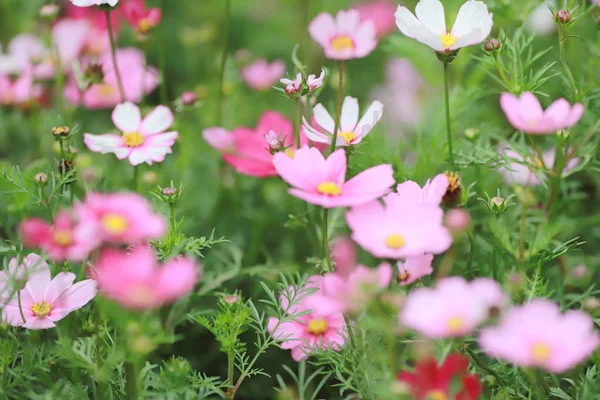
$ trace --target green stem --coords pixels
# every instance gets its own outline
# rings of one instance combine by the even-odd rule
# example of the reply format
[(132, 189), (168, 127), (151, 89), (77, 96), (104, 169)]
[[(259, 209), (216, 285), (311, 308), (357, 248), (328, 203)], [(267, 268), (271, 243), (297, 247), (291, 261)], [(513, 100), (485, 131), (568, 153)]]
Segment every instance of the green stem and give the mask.
[(133, 172), (132, 183), (131, 187), (132, 191), (136, 192), (137, 190), (138, 179), (139, 171), (139, 165), (138, 167), (137, 165), (133, 167)]
[(170, 202), (172, 203), (169, 203), (170, 219), (171, 230), (175, 230), (175, 218), (174, 203)]
[(168, 95), (166, 81), (166, 65), (165, 50), (166, 32), (167, 26), (164, 22), (164, 17), (165, 19), (167, 1), (163, 0), (161, 8), (162, 8), (162, 18), (163, 22), (161, 28), (161, 34), (159, 52), (159, 64), (161, 73), (160, 92), (161, 104), (166, 105), (168, 104)]
[(137, 367), (135, 362), (128, 361), (124, 363), (125, 372), (125, 376), (126, 384), (125, 382), (126, 400), (138, 400), (138, 394), (137, 371)]
[(229, 41), (229, 25), (231, 10), (231, 0), (226, 0), (226, 5), (225, 18), (223, 26), (223, 42), (224, 40), (223, 50), (220, 67), (220, 76), (218, 92), (217, 117), (217, 122), (219, 126), (222, 125), (223, 104), (224, 96), (224, 81)]
[(328, 235), (328, 228), (329, 208), (323, 208), (322, 229), (322, 240), (323, 256), (325, 264), (324, 267), (325, 272), (332, 272), (332, 265), (330, 257), (330, 253)]
[(298, 98), (295, 100), (296, 104), (296, 117), (295, 134), (297, 150), (301, 148), (301, 132), (300, 134), (301, 126), (301, 122), (302, 118), (301, 107), (300, 99)]
[(228, 383), (227, 398), (230, 399), (234, 399), (235, 394), (234, 367), (235, 355), (231, 353), (228, 353)]
[(105, 397), (106, 389), (100, 372), (102, 368), (103, 363), (101, 355), (102, 353), (102, 342), (100, 332), (101, 334), (100, 324), (101, 326), (101, 317), (99, 309), (97, 309), (95, 314), (96, 318), (96, 355), (95, 359), (96, 363), (96, 373), (101, 376), (96, 378), (97, 382), (97, 395), (98, 400), (103, 400)]
[(564, 26), (558, 23), (559, 47), (559, 52), (561, 64), (566, 75), (569, 81), (571, 89), (571, 100), (572, 102), (576, 101), (577, 97), (577, 89), (574, 77), (568, 65), (566, 57), (565, 46), (564, 44), (566, 39), (563, 34), (564, 32)]
[(21, 290), (17, 291), (17, 297), (20, 314), (20, 315), (22, 319), (23, 323), (26, 323), (26, 320), (22, 309), (21, 298), (20, 291)]
[(519, 260), (520, 272), (524, 274), (525, 272), (524, 268), (525, 262), (525, 234), (527, 215), (527, 208), (523, 203), (522, 206), (520, 221), (519, 242)]
[(125, 93), (123, 87), (120, 71), (118, 67), (117, 59), (116, 54), (116, 46), (113, 29), (111, 23), (111, 10), (107, 9), (105, 12), (107, 26), (107, 30), (110, 42), (111, 48), (111, 52), (113, 67), (114, 69), (121, 101), (124, 102), (126, 101)]
[(493, 376), (494, 376), (497, 381), (501, 386), (505, 386), (505, 384), (501, 377), (492, 369), (486, 366), (481, 360), (473, 351), (470, 347), (466, 347), (466, 351), (477, 365), (482, 369)]
[(449, 151), (449, 159), (452, 171), (455, 171), (455, 167), (453, 149), (452, 135), (451, 124), (450, 105), (449, 94), (449, 84), (448, 69), (449, 63), (444, 61), (444, 72), (445, 94), (445, 98), (446, 120), (447, 136), (447, 140)]
[(59, 142), (61, 158), (61, 161), (65, 160), (66, 158), (64, 146), (64, 142), (65, 141), (61, 140)]
[(508, 88), (510, 84), (510, 82), (507, 77), (498, 60), (498, 59), (497, 55), (494, 55), (494, 58), (497, 70), (501, 78), (501, 79), (507, 87)]
[[(310, 0), (303, 0), (306, 2), (305, 13), (305, 21), (304, 32), (306, 32), (305, 39), (305, 49), (304, 66), (308, 76), (310, 69), (310, 40), (309, 26), (310, 22)], [(307, 105), (308, 103), (308, 97), (307, 99)]]
[(340, 60), (339, 65), (339, 76), (338, 89), (336, 111), (336, 117), (335, 121), (334, 130), (332, 133), (332, 137), (330, 147), (330, 153), (334, 152), (335, 150), (338, 132), (340, 124), (342, 108), (343, 98), (343, 86), (344, 66), (344, 62)]
[(553, 169), (553, 173), (554, 175), (547, 207), (546, 211), (549, 219), (553, 218), (552, 217), (553, 209), (554, 204), (559, 192), (562, 174), (562, 171), (564, 167), (563, 144), (562, 140), (559, 140), (559, 143), (556, 148), (555, 153), (555, 157)]

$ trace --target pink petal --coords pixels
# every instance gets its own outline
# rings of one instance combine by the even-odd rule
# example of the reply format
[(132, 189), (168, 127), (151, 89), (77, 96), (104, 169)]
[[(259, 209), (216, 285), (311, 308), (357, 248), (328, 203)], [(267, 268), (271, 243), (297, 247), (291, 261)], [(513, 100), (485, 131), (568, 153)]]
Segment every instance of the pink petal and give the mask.
[(32, 330), (36, 330), (47, 329), (52, 328), (56, 326), (55, 324), (48, 316), (44, 317), (38, 317), (36, 316), (32, 318), (27, 318), (27, 322), (21, 326)]
[(332, 182), (341, 185), (345, 181), (346, 167), (346, 157), (344, 149), (339, 149), (329, 155), (325, 162), (325, 170), (323, 174), (323, 182)]
[(390, 187), (395, 183), (393, 176), (393, 170), (391, 164), (382, 164), (363, 171), (344, 184), (342, 190), (344, 194), (353, 195), (367, 195), (374, 199), (383, 195), (388, 192)]
[(581, 118), (582, 117), (584, 112), (584, 108), (583, 104), (579, 103), (577, 103), (572, 107), (571, 112), (569, 116), (565, 122), (566, 126), (567, 127), (571, 127), (575, 125)]
[(61, 272), (54, 277), (47, 288), (45, 295), (45, 300), (50, 304), (54, 304), (57, 298), (67, 289), (72, 286), (74, 281), (76, 277), (75, 274), (66, 272)]
[(328, 46), (330, 41), (331, 37), (335, 35), (336, 31), (336, 22), (330, 14), (326, 13), (322, 13), (315, 17), (309, 26), (309, 32), (312, 38), (319, 44), (324, 47)]
[(49, 269), (41, 269), (29, 277), (25, 286), (25, 289), (30, 296), (34, 302), (41, 302), (47, 299), (44, 298), (47, 288), (51, 282), (51, 275)]
[(97, 292), (97, 286), (95, 280), (88, 279), (75, 284), (63, 291), (58, 298), (54, 301), (52, 310), (49, 316), (53, 321), (57, 321), (63, 318), (71, 312), (84, 306), (96, 296)]

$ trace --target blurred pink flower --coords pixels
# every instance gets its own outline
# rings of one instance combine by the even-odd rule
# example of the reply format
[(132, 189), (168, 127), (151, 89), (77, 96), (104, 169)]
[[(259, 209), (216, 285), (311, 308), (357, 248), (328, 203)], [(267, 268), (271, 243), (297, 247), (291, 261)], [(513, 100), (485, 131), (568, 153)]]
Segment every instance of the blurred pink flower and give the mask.
[(184, 105), (192, 105), (197, 102), (197, 97), (194, 91), (187, 91), (183, 93), (182, 93), (180, 97), (181, 101)]
[(313, 74), (309, 75), (306, 81), (309, 88), (309, 92), (311, 93), (315, 91), (320, 87), (322, 86), (324, 77), (325, 77), (325, 73), (324, 69), (322, 69), (320, 74), (317, 78), (315, 74)]
[(535, 299), (531, 303), (515, 307), (507, 311), (502, 318), (498, 326), (484, 328), (480, 334), (479, 343), (484, 352), (492, 357), (496, 357), (523, 367), (538, 367), (553, 373), (561, 373), (565, 372), (582, 362), (592, 354), (600, 343), (600, 337), (594, 329), (594, 320), (582, 311), (568, 311), (562, 314), (558, 305), (548, 300), (542, 299)]
[(165, 132), (174, 123), (174, 117), (169, 108), (161, 105), (157, 107), (142, 120), (140, 108), (129, 101), (116, 106), (112, 114), (112, 119), (117, 128), (122, 131), (122, 135), (111, 134), (97, 135), (84, 133), (84, 142), (91, 151), (103, 153), (114, 153), (118, 159), (128, 158), (130, 163), (134, 166), (145, 162), (150, 165), (154, 162), (162, 162), (167, 154), (172, 152), (172, 147), (178, 136), (178, 131)]
[(544, 111), (535, 95), (530, 92), (524, 92), (519, 98), (510, 93), (503, 93), (500, 98), (500, 104), (509, 122), (514, 128), (529, 134), (545, 134), (554, 133), (559, 130), (569, 128), (575, 125), (583, 115), (584, 107), (581, 103), (577, 103), (571, 107), (567, 100), (562, 98), (555, 101)]
[[(92, 55), (99, 56), (106, 52), (110, 51), (110, 41), (108, 35), (106, 19), (104, 11), (96, 7), (85, 8), (77, 7), (70, 4), (66, 7), (65, 13), (68, 18), (84, 21), (89, 24), (89, 30), (87, 34), (84, 38), (84, 53)], [(121, 18), (111, 18), (111, 26), (113, 30), (113, 34), (117, 35), (120, 27)]]
[(390, 164), (383, 164), (367, 169), (345, 182), (346, 166), (346, 158), (345, 151), (341, 149), (334, 152), (327, 159), (315, 148), (310, 148), (306, 146), (296, 152), (293, 158), (283, 152), (275, 154), (273, 164), (281, 178), (293, 187), (287, 191), (291, 194), (307, 202), (327, 208), (347, 207), (360, 205), (378, 198), (389, 192), (389, 187), (394, 184), (393, 171)]
[(0, 271), (0, 307), (12, 299), (16, 295), (17, 291), (21, 290), (27, 278), (39, 270), (49, 268), (48, 264), (38, 255), (34, 253), (29, 253), (20, 263), (15, 257), (11, 258), (6, 269), (4, 271)]
[(120, 6), (120, 10), (126, 20), (138, 33), (143, 34), (147, 33), (160, 24), (162, 17), (162, 10), (156, 7), (146, 8), (145, 0), (124, 0), (122, 5)]
[(59, 262), (67, 260), (79, 262), (85, 260), (95, 245), (93, 238), (87, 237), (81, 237), (76, 234), (76, 227), (72, 217), (69, 213), (62, 211), (57, 214), (53, 225), (39, 218), (29, 218), (23, 221), (20, 226), (20, 230), (26, 247), (40, 248), (47, 253), (49, 258), (53, 261)]
[(370, 253), (377, 257), (395, 259), (422, 255), (426, 253), (439, 254), (447, 250), (452, 242), (452, 237), (447, 229), (443, 225), (443, 211), (439, 206), (431, 205), (413, 205), (402, 202), (394, 202), (384, 205), (377, 201), (373, 201), (358, 207), (354, 207), (346, 213), (346, 220), (352, 231), (352, 239)]
[[(495, 298), (489, 297), (482, 292), (477, 279), (468, 283), (464, 278), (455, 276), (441, 279), (434, 288), (421, 288), (413, 290), (409, 295), (400, 314), (400, 320), (403, 325), (428, 337), (437, 339), (467, 335), (488, 318), (490, 307), (495, 306), (490, 301)], [(484, 283), (493, 287), (498, 285), (495, 281)]]
[(166, 220), (160, 215), (153, 213), (150, 203), (143, 197), (135, 193), (88, 193), (83, 202), (75, 205), (74, 212), (79, 222), (75, 233), (81, 237), (86, 237), (99, 244), (103, 242), (118, 244), (134, 245), (146, 241), (159, 239), (166, 233), (167, 225)]
[(7, 76), (0, 75), (0, 105), (7, 106), (13, 106), (26, 108), (33, 103), (39, 102), (40, 98), (42, 95), (42, 86), (33, 83), (34, 81), (31, 69), (26, 69), (14, 82)]
[(260, 59), (255, 62), (243, 68), (241, 73), (244, 80), (250, 88), (259, 91), (266, 91), (272, 88), (272, 86), (278, 82), (285, 72), (285, 64), (280, 60), (276, 60), (270, 64), (264, 59)]
[(227, 152), (235, 150), (235, 143), (233, 134), (223, 128), (219, 127), (205, 128), (202, 133), (204, 140), (213, 148), (222, 152)]
[(52, 279), (49, 268), (41, 268), (28, 277), (25, 287), (20, 291), (21, 309), (19, 307), (18, 299), (14, 298), (5, 305), (3, 309), (2, 319), (11, 325), (32, 329), (48, 329), (56, 326), (56, 322), (64, 318), (70, 313), (86, 305), (97, 294), (96, 283), (92, 280), (86, 280), (73, 284), (76, 277), (72, 272), (61, 272)]
[(447, 176), (443, 173), (437, 175), (432, 179), (427, 180), (422, 189), (416, 182), (408, 180), (400, 184), (396, 187), (397, 192), (388, 194), (384, 200), (386, 204), (397, 202), (414, 205), (418, 204), (429, 205), (440, 205), (448, 187), (449, 183)]
[(15, 36), (8, 45), (6, 54), (0, 54), (0, 74), (19, 74), (28, 68), (32, 69), (34, 75), (39, 78), (48, 78), (52, 76), (40, 76), (37, 72), (39, 65), (43, 65), (49, 61), (51, 56), (51, 52), (45, 45), (40, 38), (32, 34), (25, 33)]
[(396, 24), (394, 14), (398, 5), (389, 0), (377, 0), (364, 3), (360, 3), (352, 7), (360, 13), (360, 22), (368, 21), (372, 21), (374, 24), (377, 36), (380, 39), (386, 36), (395, 30)]
[(87, 7), (97, 5), (102, 5), (106, 4), (112, 6), (112, 7), (116, 6), (119, 1), (120, 0), (70, 0), (72, 4), (78, 7)]
[[(146, 60), (143, 52), (135, 48), (117, 49), (117, 62), (121, 76), (126, 99), (135, 103), (140, 102), (144, 95), (151, 93), (158, 85), (159, 72), (153, 67), (146, 66)], [(80, 104), (89, 109), (111, 108), (122, 102), (118, 89), (116, 76), (110, 52), (102, 54), (99, 63), (103, 66), (104, 74), (104, 83), (94, 84), (80, 96), (77, 84), (73, 78), (65, 86), (65, 97), (72, 103), (76, 105)]]
[(146, 246), (139, 246), (127, 252), (109, 248), (102, 251), (90, 272), (91, 276), (97, 281), (100, 293), (125, 307), (134, 310), (150, 310), (174, 302), (190, 293), (200, 278), (200, 272), (199, 267), (194, 260), (184, 257), (180, 257), (172, 259), (161, 266), (157, 262), (155, 252)]
[(434, 257), (432, 254), (422, 254), (424, 255), (413, 256), (405, 258), (405, 262), (397, 261), (398, 272), (397, 279), (399, 284), (404, 286), (413, 283), (423, 277), (432, 274), (433, 272), (432, 262)]
[(337, 274), (343, 277), (347, 277), (357, 264), (356, 244), (348, 237), (341, 236), (332, 241), (330, 251), (332, 260), (334, 264), (334, 269)]
[[(344, 100), (341, 114), (340, 123), (336, 137), (336, 146), (348, 146), (360, 143), (364, 137), (366, 137), (381, 118), (383, 114), (383, 104), (378, 101), (374, 101), (368, 108), (363, 116), (359, 121), (359, 108), (358, 99), (348, 96)], [(329, 144), (331, 142), (335, 124), (334, 120), (322, 104), (317, 104), (314, 108), (313, 112), (318, 128), (312, 127), (303, 116), (303, 125), (304, 131), (308, 138), (316, 142)], [(322, 129), (325, 133), (321, 132)]]
[(465, 209), (459, 208), (455, 208), (450, 210), (446, 213), (445, 220), (445, 224), (451, 232), (455, 234), (459, 234), (465, 232), (469, 228), (471, 221), (470, 215)]
[(367, 57), (377, 46), (376, 27), (372, 20), (360, 22), (360, 13), (356, 10), (349, 10), (347, 11), (339, 11), (335, 19), (329, 13), (322, 13), (315, 17), (309, 26), (309, 32), (312, 38), (323, 47), (326, 57), (331, 59), (340, 60), (344, 60)]

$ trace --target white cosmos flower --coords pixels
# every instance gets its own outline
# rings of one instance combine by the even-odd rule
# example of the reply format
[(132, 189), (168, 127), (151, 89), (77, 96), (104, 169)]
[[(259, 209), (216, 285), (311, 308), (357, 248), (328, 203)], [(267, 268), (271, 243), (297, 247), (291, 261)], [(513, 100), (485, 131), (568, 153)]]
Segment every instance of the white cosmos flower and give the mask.
[(107, 4), (113, 7), (117, 4), (119, 0), (71, 0), (71, 3), (76, 6), (81, 7), (87, 7), (96, 5), (100, 5)]
[[(374, 126), (381, 118), (383, 114), (383, 104), (378, 101), (373, 101), (359, 122), (359, 107), (357, 99), (349, 96), (344, 99), (339, 126), (336, 137), (336, 146), (345, 146), (354, 145), (358, 143), (371, 131)], [(334, 120), (322, 104), (317, 104), (313, 110), (313, 116), (320, 129), (313, 127), (303, 118), (304, 133), (311, 141), (330, 144), (335, 126)], [(321, 132), (322, 129), (325, 133)]]
[(469, 0), (461, 6), (452, 30), (448, 32), (446, 28), (444, 8), (440, 0), (420, 0), (415, 9), (416, 17), (404, 6), (399, 6), (395, 14), (397, 26), (403, 34), (431, 47), (438, 52), (451, 52), (460, 48), (480, 43), (486, 39), (490, 33), (493, 25), (492, 14), (488, 12), (487, 6), (481, 1)]

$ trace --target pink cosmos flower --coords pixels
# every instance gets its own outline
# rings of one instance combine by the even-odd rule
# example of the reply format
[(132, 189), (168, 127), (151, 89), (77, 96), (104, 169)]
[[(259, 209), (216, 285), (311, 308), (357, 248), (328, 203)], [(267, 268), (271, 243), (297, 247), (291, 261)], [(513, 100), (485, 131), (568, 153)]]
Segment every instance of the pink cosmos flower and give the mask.
[(369, 21), (373, 21), (375, 28), (377, 37), (380, 39), (386, 36), (390, 33), (394, 31), (396, 27), (396, 23), (394, 15), (397, 5), (388, 0), (378, 0), (365, 3), (360, 3), (353, 7), (360, 13), (360, 22)]
[(320, 74), (317, 78), (315, 74), (313, 74), (309, 75), (306, 81), (307, 84), (309, 88), (309, 92), (311, 93), (315, 91), (320, 87), (322, 86), (324, 77), (325, 77), (325, 73), (324, 69), (322, 69)]
[(42, 94), (42, 86), (33, 83), (33, 77), (31, 69), (29, 69), (24, 72), (14, 82), (7, 76), (0, 75), (0, 105), (21, 107), (26, 108), (33, 103), (38, 102)]
[(428, 179), (422, 189), (416, 182), (408, 180), (402, 183), (397, 186), (397, 192), (389, 194), (385, 199), (386, 204), (397, 201), (412, 204), (435, 205), (440, 205), (448, 187), (449, 183), (447, 176), (444, 173), (436, 175), (433, 179)]
[(36, 71), (39, 65), (44, 64), (51, 59), (51, 53), (38, 36), (28, 33), (18, 35), (12, 39), (7, 48), (6, 54), (0, 54), (0, 74), (19, 74), (28, 68), (32, 69), (36, 77), (41, 78), (49, 78), (53, 75), (41, 76)]
[(150, 165), (154, 162), (162, 162), (167, 154), (172, 152), (172, 147), (179, 134), (175, 131), (164, 132), (174, 123), (174, 116), (168, 107), (158, 106), (142, 120), (140, 108), (129, 101), (116, 106), (112, 114), (112, 119), (117, 128), (122, 131), (122, 135), (110, 134), (98, 135), (84, 134), (84, 142), (91, 151), (103, 153), (114, 153), (118, 159), (128, 158), (131, 164), (135, 166), (145, 162)]
[(21, 310), (19, 307), (18, 298), (14, 298), (4, 306), (2, 319), (13, 326), (21, 326), (28, 329), (48, 329), (56, 326), (56, 322), (64, 318), (70, 313), (86, 305), (97, 294), (96, 283), (92, 280), (86, 280), (73, 284), (76, 277), (73, 273), (61, 272), (52, 279), (49, 268), (41, 268), (29, 277), (25, 286), (20, 292)]
[[(146, 60), (143, 52), (135, 48), (117, 49), (117, 62), (121, 76), (126, 100), (136, 103), (140, 102), (144, 95), (151, 93), (158, 85), (159, 72), (153, 67), (146, 66)], [(81, 104), (88, 109), (112, 108), (121, 103), (121, 99), (118, 88), (116, 74), (113, 66), (111, 54), (107, 52), (100, 57), (99, 62), (103, 67), (104, 75), (104, 83), (94, 84), (81, 95), (80, 94), (75, 79), (70, 79), (65, 88), (65, 98), (75, 105)]]
[(89, 193), (83, 202), (76, 205), (74, 211), (79, 223), (75, 233), (81, 237), (86, 237), (98, 243), (106, 242), (116, 244), (136, 245), (144, 241), (160, 239), (166, 232), (166, 221), (162, 216), (153, 213), (150, 203), (143, 197), (134, 193)]
[[(68, 18), (86, 22), (90, 28), (84, 38), (84, 53), (92, 55), (96, 57), (110, 51), (110, 41), (108, 36), (106, 18), (104, 11), (96, 7), (83, 8), (74, 6), (72, 4), (68, 4), (64, 12)], [(111, 18), (111, 26), (113, 30), (113, 34), (117, 35), (120, 28), (121, 18)]]
[(500, 104), (507, 118), (512, 126), (516, 129), (529, 134), (545, 134), (554, 133), (561, 129), (566, 129), (575, 125), (581, 118), (585, 109), (582, 104), (578, 103), (572, 106), (563, 98), (559, 99), (554, 102), (544, 111), (535, 95), (530, 92), (524, 92), (519, 98), (510, 93), (503, 93), (500, 98)]
[(199, 267), (194, 260), (184, 257), (179, 257), (171, 260), (160, 266), (158, 265), (155, 252), (146, 246), (139, 246), (128, 252), (119, 251), (115, 249), (106, 249), (101, 252), (90, 274), (97, 282), (100, 293), (125, 307), (134, 310), (151, 310), (165, 304), (169, 304), (174, 302), (190, 293), (200, 278), (200, 272)]
[(490, 356), (499, 358), (523, 367), (538, 367), (553, 373), (563, 373), (582, 362), (592, 354), (600, 343), (600, 336), (594, 329), (594, 322), (588, 315), (580, 311), (568, 311), (562, 314), (558, 305), (548, 300), (542, 299), (535, 299), (531, 303), (513, 308), (507, 311), (502, 318), (498, 326), (484, 328), (480, 334), (479, 343), (484, 352)]
[(120, 10), (128, 23), (140, 34), (145, 34), (147, 33), (160, 24), (162, 17), (162, 9), (155, 7), (147, 9), (145, 4), (145, 0), (125, 0), (120, 8)]
[(119, 0), (70, 0), (72, 4), (78, 7), (87, 7), (97, 5), (97, 6), (106, 4), (111, 6), (114, 7), (116, 6)]
[(460, 234), (465, 232), (469, 227), (471, 223), (471, 218), (469, 214), (466, 210), (459, 208), (455, 208), (450, 210), (446, 213), (445, 220), (445, 224), (448, 228), (453, 234)]
[(452, 237), (449, 231), (443, 225), (443, 211), (439, 206), (431, 205), (416, 205), (397, 201), (387, 203), (383, 205), (377, 201), (373, 201), (358, 207), (354, 207), (346, 213), (346, 220), (352, 231), (352, 239), (370, 253), (377, 257), (395, 259), (417, 256), (421, 256), (426, 253), (439, 254), (447, 250), (452, 242)]
[(0, 307), (12, 299), (17, 291), (21, 290), (28, 277), (40, 270), (49, 268), (48, 264), (38, 255), (34, 253), (31, 253), (24, 257), (21, 263), (14, 257), (10, 259), (6, 270), (0, 272)]
[(400, 314), (400, 320), (403, 325), (428, 337), (437, 339), (463, 336), (473, 331), (476, 327), (487, 319), (491, 305), (490, 298), (481, 292), (478, 280), (467, 282), (463, 277), (450, 277), (440, 280), (434, 288), (421, 288), (414, 290), (410, 293)]
[(260, 59), (255, 62), (243, 68), (241, 72), (243, 78), (247, 85), (251, 88), (258, 91), (266, 91), (271, 89), (274, 84), (278, 82), (285, 72), (285, 65), (283, 61), (277, 60), (270, 64), (264, 59)]
[(380, 197), (389, 192), (389, 188), (394, 182), (391, 164), (382, 164), (363, 171), (345, 183), (346, 165), (346, 156), (344, 150), (340, 149), (331, 154), (327, 159), (315, 148), (305, 146), (296, 152), (293, 158), (284, 153), (276, 153), (273, 159), (273, 164), (281, 178), (294, 187), (288, 190), (290, 194), (307, 202), (327, 208), (348, 207), (360, 205)]
[(202, 133), (204, 140), (213, 148), (222, 152), (233, 152), (235, 149), (235, 145), (234, 136), (230, 132), (223, 128), (219, 127), (205, 128)]
[(291, 96), (297, 95), (302, 89), (303, 81), (303, 77), (302, 73), (298, 73), (295, 79), (293, 80), (285, 78), (281, 78), (279, 81), (284, 85), (284, 89), (285, 93)]
[[(366, 137), (381, 118), (383, 114), (383, 104), (378, 101), (373, 101), (359, 122), (359, 108), (357, 99), (349, 96), (344, 99), (342, 109), (342, 113), (336, 137), (336, 146), (346, 146), (358, 144)], [(322, 104), (317, 104), (314, 108), (313, 112), (314, 118), (320, 129), (312, 127), (303, 116), (303, 124), (304, 130), (309, 139), (321, 143), (331, 143), (333, 132), (335, 128), (335, 124), (334, 120)], [(321, 132), (322, 129), (325, 133)]]
[(40, 248), (46, 252), (51, 260), (58, 262), (66, 260), (75, 261), (81, 261), (85, 260), (95, 244), (89, 237), (81, 237), (76, 234), (76, 227), (72, 217), (69, 213), (62, 211), (55, 216), (54, 225), (38, 218), (29, 218), (21, 223), (20, 230), (23, 237), (25, 246), (33, 248)]
[(350, 238), (342, 236), (332, 240), (330, 252), (332, 261), (333, 261), (335, 273), (343, 277), (347, 277), (357, 264), (357, 252), (355, 243)]
[(432, 264), (434, 256), (431, 254), (425, 254), (416, 256), (406, 257), (405, 262), (398, 261), (397, 265), (398, 271), (397, 280), (399, 284), (405, 286), (413, 283), (423, 277), (433, 273), (433, 269)]
[(340, 60), (345, 60), (365, 57), (373, 51), (377, 45), (376, 28), (374, 23), (370, 20), (360, 22), (360, 13), (356, 10), (349, 10), (347, 11), (339, 11), (335, 19), (329, 13), (322, 13), (315, 17), (309, 26), (309, 32), (312, 38), (323, 47), (326, 57), (331, 59)]

